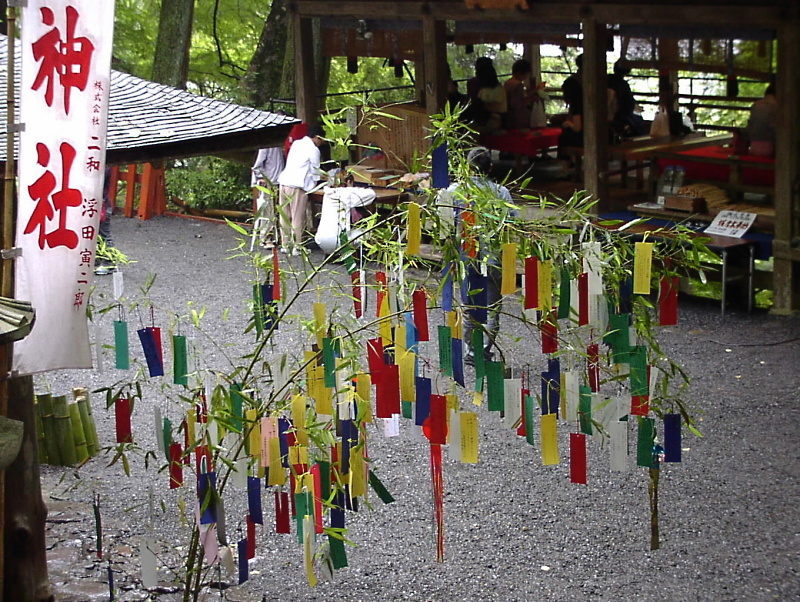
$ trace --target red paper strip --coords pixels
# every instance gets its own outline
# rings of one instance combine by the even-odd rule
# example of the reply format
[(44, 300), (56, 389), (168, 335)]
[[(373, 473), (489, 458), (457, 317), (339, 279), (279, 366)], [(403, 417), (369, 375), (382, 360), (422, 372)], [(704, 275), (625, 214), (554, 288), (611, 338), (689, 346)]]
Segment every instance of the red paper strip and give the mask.
[(277, 533), (290, 534), (290, 514), (289, 510), (290, 506), (289, 499), (289, 495), (285, 492), (281, 492), (277, 490), (274, 492), (275, 498), (276, 532)]
[(251, 519), (249, 513), (246, 518), (247, 528), (247, 559), (249, 560), (255, 558), (256, 546), (256, 530), (255, 523)]
[(443, 562), (444, 558), (444, 530), (443, 513), (444, 491), (444, 484), (442, 468), (442, 456), (441, 445), (431, 445), (430, 459), (432, 484), (436, 525), (436, 536), (437, 562)]
[(390, 418), (395, 414), (400, 414), (400, 397), (399, 374), (399, 366), (395, 364), (383, 365), (383, 367), (377, 376), (376, 383), (376, 417), (381, 418)]
[(279, 255), (277, 252), (273, 252), (272, 261), (273, 259), (273, 278), (272, 301), (280, 301), (281, 297), (281, 281), (279, 263)]
[(321, 534), (324, 532), (323, 525), (322, 502), (323, 501), (321, 496), (322, 490), (320, 466), (319, 464), (314, 464), (310, 471), (313, 477), (314, 489), (314, 514), (315, 530), (316, 534)]
[(579, 320), (578, 322), (579, 326), (589, 324), (589, 310), (588, 273), (585, 272), (578, 275), (578, 282)]
[(163, 358), (163, 353), (161, 337), (161, 331), (159, 327), (148, 327), (147, 329), (152, 333), (155, 344), (156, 349), (158, 353), (160, 361), (162, 366), (164, 365)]
[(441, 395), (430, 395), (430, 408), (429, 415), (425, 420), (423, 424), (423, 432), (431, 444), (439, 445), (443, 445), (447, 443), (447, 400), (445, 396)]
[(586, 435), (581, 433), (570, 433), (570, 482), (580, 484), (587, 484), (587, 462)]
[(533, 309), (538, 308), (538, 267), (539, 263), (538, 258), (532, 256), (525, 258), (524, 262), (525, 284), (524, 309)]
[(425, 342), (430, 340), (428, 320), (427, 299), (427, 295), (423, 289), (416, 289), (412, 295), (413, 311), (414, 324), (417, 330), (418, 341)]
[(182, 448), (179, 443), (172, 443), (169, 448), (170, 466), (169, 465), (170, 483), (170, 489), (180, 488), (183, 484)]
[(211, 451), (207, 445), (200, 445), (195, 448), (196, 471), (198, 476), (205, 473), (212, 472), (213, 470)]
[(379, 284), (376, 297), (376, 317), (380, 317), (380, 309), (384, 298), (386, 294), (386, 287), (387, 281), (385, 273), (380, 271), (375, 274), (376, 283)]
[(118, 398), (115, 403), (116, 439), (117, 443), (132, 443), (131, 416), (130, 400), (126, 398)]
[(558, 349), (558, 335), (557, 312), (557, 308), (552, 308), (540, 324), (542, 339), (542, 353), (547, 354), (557, 353)]
[(659, 321), (661, 326), (668, 326), (677, 325), (678, 315), (678, 297), (679, 279), (676, 275), (671, 277), (664, 277), (661, 279), (659, 299)]
[(375, 381), (377, 376), (385, 365), (382, 339), (379, 336), (378, 338), (367, 340), (367, 354), (369, 370)]
[(525, 418), (526, 415), (525, 410), (525, 396), (530, 395), (530, 391), (528, 389), (522, 388), (520, 397), (521, 413), (522, 419), (517, 429), (517, 435), (521, 437), (527, 437), (527, 432)]
[(638, 416), (648, 416), (650, 411), (649, 406), (649, 396), (645, 395), (646, 396), (631, 396), (631, 407), (630, 414)]
[(356, 270), (351, 275), (352, 290), (354, 302), (354, 310), (356, 318), (361, 318), (363, 315), (363, 305), (361, 281), (361, 274), (360, 270)]
[(598, 392), (600, 388), (599, 357), (599, 351), (597, 343), (587, 346), (588, 377), (589, 385), (592, 392)]

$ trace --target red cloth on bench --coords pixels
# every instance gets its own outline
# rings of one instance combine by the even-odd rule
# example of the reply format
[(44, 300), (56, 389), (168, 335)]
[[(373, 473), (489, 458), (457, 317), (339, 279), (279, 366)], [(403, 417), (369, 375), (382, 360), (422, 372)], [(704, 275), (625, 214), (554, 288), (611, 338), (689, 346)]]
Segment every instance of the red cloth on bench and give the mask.
[[(687, 157), (686, 161), (671, 159), (659, 159), (659, 167), (662, 172), (666, 166), (682, 166), (686, 169), (685, 180), (699, 180), (728, 182), (730, 174), (730, 166), (722, 164), (716, 164), (693, 161), (691, 157), (705, 158), (728, 159), (733, 153), (730, 147), (710, 146), (680, 152), (676, 154)], [(742, 184), (757, 186), (775, 187), (774, 169), (761, 169), (753, 167), (746, 167), (742, 169)], [(738, 155), (739, 159), (750, 162), (774, 165), (774, 158), (751, 155)]]
[(528, 130), (511, 130), (502, 134), (490, 134), (481, 136), (481, 143), (487, 148), (510, 153), (532, 156), (536, 156), (541, 150), (557, 146), (561, 128), (536, 128)]

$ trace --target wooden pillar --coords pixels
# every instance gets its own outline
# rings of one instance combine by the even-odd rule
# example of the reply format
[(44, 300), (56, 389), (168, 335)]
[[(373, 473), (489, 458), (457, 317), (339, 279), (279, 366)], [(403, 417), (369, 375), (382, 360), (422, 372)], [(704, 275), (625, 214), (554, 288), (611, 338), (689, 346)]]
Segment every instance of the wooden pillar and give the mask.
[(116, 211), (117, 207), (117, 202), (116, 204), (118, 190), (119, 170), (119, 166), (112, 166), (110, 173), (110, 181), (108, 193), (112, 206), (112, 214)]
[(141, 180), (140, 191), (140, 197), (138, 211), (138, 218), (144, 221), (149, 220), (154, 214), (154, 207), (155, 201), (153, 193), (153, 181), (155, 177), (154, 170), (151, 163), (145, 164)]
[(583, 20), (583, 55), (582, 80), (584, 104), (584, 184), (588, 192), (599, 201), (596, 206), (598, 213), (607, 210), (610, 206), (603, 175), (608, 169), (608, 117), (606, 47), (606, 24), (599, 23), (594, 19)]
[(136, 164), (129, 164), (125, 175), (126, 187), (126, 196), (124, 213), (125, 217), (132, 218), (134, 215), (135, 190), (137, 177), (136, 172), (137, 167)]
[(447, 92), (446, 61), (446, 30), (444, 21), (437, 21), (433, 16), (425, 14), (423, 18), (423, 56), (425, 80), (425, 104), (428, 115), (432, 115), (441, 112), (445, 104)]
[(295, 64), (295, 95), (297, 115), (299, 119), (310, 124), (316, 123), (318, 119), (318, 111), (316, 102), (313, 31), (311, 19), (301, 17), (298, 13), (293, 13), (292, 18)]
[(776, 134), (775, 195), (775, 236), (773, 244), (773, 313), (785, 314), (800, 307), (800, 247), (797, 243), (800, 236), (800, 159), (800, 106), (797, 101), (800, 96), (800, 70), (796, 69), (800, 61), (800, 16), (796, 10), (793, 17), (786, 19), (778, 29), (777, 91), (779, 127)]
[(525, 44), (524, 49), (524, 58), (530, 62), (532, 67), (531, 78), (537, 84), (542, 81), (541, 68), (541, 46), (538, 44)]

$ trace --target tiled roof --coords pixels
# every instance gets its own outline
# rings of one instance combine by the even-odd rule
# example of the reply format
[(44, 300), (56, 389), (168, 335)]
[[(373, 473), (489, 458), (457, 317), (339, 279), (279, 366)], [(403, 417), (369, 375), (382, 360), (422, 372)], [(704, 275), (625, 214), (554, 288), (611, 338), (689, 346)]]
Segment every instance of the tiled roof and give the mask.
[[(108, 125), (108, 162), (121, 163), (248, 150), (265, 146), (280, 145), (297, 119), (293, 117), (259, 110), (201, 96), (117, 71), (112, 70)], [(0, 81), (5, 89), (8, 50), (6, 36), (0, 34)], [(16, 82), (19, 87), (20, 53), (15, 52), (17, 77)], [(0, 103), (0, 117), (5, 125), (5, 103)], [(0, 144), (0, 162), (5, 160), (5, 144)]]

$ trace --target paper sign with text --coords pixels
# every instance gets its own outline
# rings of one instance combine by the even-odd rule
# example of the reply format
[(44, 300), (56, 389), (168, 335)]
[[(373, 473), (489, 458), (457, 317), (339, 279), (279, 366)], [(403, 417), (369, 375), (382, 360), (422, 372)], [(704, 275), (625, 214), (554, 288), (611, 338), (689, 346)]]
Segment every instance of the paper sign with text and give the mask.
[(707, 234), (725, 236), (737, 238), (741, 238), (753, 224), (758, 214), (746, 212), (723, 210), (718, 213), (709, 227), (703, 231)]

